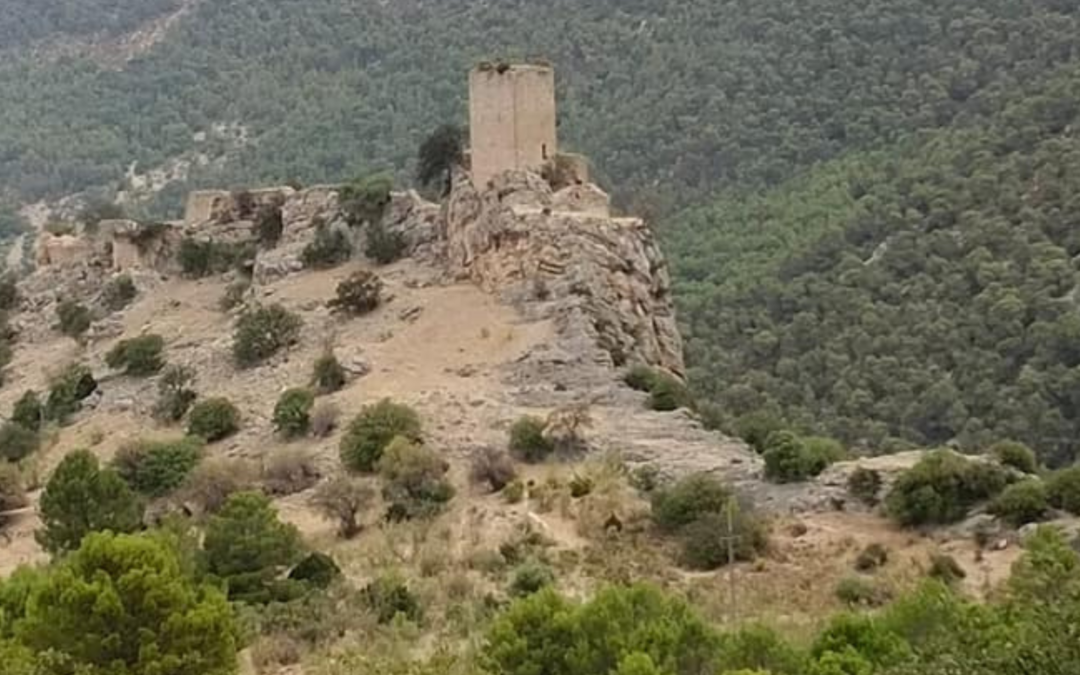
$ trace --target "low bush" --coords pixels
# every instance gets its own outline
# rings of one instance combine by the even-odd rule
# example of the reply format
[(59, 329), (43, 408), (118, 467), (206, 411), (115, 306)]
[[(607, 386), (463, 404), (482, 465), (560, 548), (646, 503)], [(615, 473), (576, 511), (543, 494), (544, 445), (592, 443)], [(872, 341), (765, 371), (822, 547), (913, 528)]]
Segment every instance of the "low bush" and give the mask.
[(4, 312), (8, 312), (17, 308), (19, 304), (20, 298), (17, 283), (17, 277), (12, 274), (8, 273), (0, 276), (0, 311)]
[(485, 447), (473, 459), (470, 474), (474, 482), (488, 485), (493, 492), (498, 492), (504, 488), (517, 477), (517, 471), (512, 460), (508, 454), (495, 448)]
[(23, 395), (15, 404), (11, 416), (11, 422), (12, 422), (32, 431), (40, 431), (44, 417), (44, 410), (36, 392), (28, 389)]
[(1031, 478), (1009, 485), (994, 500), (990, 506), (990, 512), (1004, 520), (1014, 527), (1019, 527), (1028, 523), (1041, 521), (1046, 517), (1050, 509), (1050, 502), (1047, 488), (1041, 479)]
[(277, 432), (287, 439), (291, 439), (306, 436), (311, 428), (311, 411), (314, 405), (315, 397), (314, 393), (307, 389), (300, 388), (288, 389), (279, 397), (273, 413), (273, 423)]
[(417, 413), (408, 406), (384, 399), (379, 402), (365, 407), (350, 423), (340, 443), (340, 454), (342, 462), (348, 469), (361, 472), (373, 472), (386, 447), (398, 436), (414, 442), (421, 440), (421, 425)]
[(504, 500), (509, 504), (517, 504), (524, 500), (526, 493), (526, 485), (521, 479), (514, 479), (505, 486), (501, 492)]
[(59, 331), (66, 336), (78, 339), (90, 328), (92, 321), (91, 311), (85, 305), (73, 300), (63, 300), (56, 307)]
[(103, 305), (111, 311), (119, 311), (128, 306), (138, 296), (138, 291), (130, 275), (122, 274), (108, 281), (103, 288), (101, 300)]
[(1038, 461), (1033, 450), (1024, 444), (1013, 441), (1002, 441), (991, 446), (990, 452), (1002, 465), (1013, 468), (1027, 474), (1034, 474), (1038, 472)]
[(97, 390), (98, 384), (89, 368), (80, 364), (72, 364), (64, 369), (53, 381), (44, 408), (44, 418), (62, 424), (66, 422), (70, 416), (77, 412), (81, 406), (81, 402), (90, 396)]
[(354, 537), (361, 532), (360, 516), (375, 500), (375, 491), (361, 480), (345, 476), (340, 476), (332, 480), (321, 484), (312, 498), (312, 503), (326, 518), (338, 522), (338, 536), (347, 539)]
[(215, 442), (223, 439), (233, 434), (239, 429), (240, 419), (239, 411), (227, 398), (218, 397), (204, 400), (194, 405), (189, 413), (187, 431), (189, 435), (200, 437), (207, 442)]
[(734, 493), (723, 483), (714, 477), (706, 474), (693, 474), (668, 487), (653, 491), (651, 500), (652, 518), (659, 528), (666, 532), (675, 532), (709, 514), (722, 513), (735, 499)]
[(403, 520), (434, 516), (454, 497), (455, 490), (446, 477), (450, 465), (430, 449), (399, 435), (386, 448), (378, 462), (378, 469), (383, 482), (383, 497), (389, 506), (389, 514), (392, 520)]
[(664, 373), (660, 373), (650, 389), (650, 395), (648, 405), (653, 411), (668, 412), (684, 408), (694, 408), (693, 398), (685, 384), (674, 376)]
[(340, 415), (340, 410), (338, 406), (332, 402), (323, 401), (316, 404), (311, 414), (311, 433), (317, 438), (325, 438), (332, 434), (337, 427)]
[(0, 426), (0, 459), (12, 462), (18, 462), (33, 454), (40, 446), (40, 438), (39, 433), (14, 422), (9, 421)]
[(289, 580), (303, 582), (314, 588), (323, 589), (327, 588), (342, 575), (341, 570), (331, 556), (320, 552), (312, 552), (300, 561), (290, 572), (288, 576)]
[(317, 393), (325, 395), (336, 392), (343, 388), (347, 380), (347, 373), (332, 351), (327, 351), (316, 360), (313, 367), (312, 384)]
[(154, 415), (158, 420), (168, 423), (172, 423), (180, 421), (192, 406), (197, 397), (196, 393), (191, 387), (195, 378), (195, 373), (193, 369), (179, 365), (167, 367), (158, 383), (158, 399), (154, 407)]
[(342, 188), (340, 199), (342, 209), (350, 226), (358, 227), (380, 221), (391, 200), (391, 193), (393, 186), (393, 179), (389, 174), (378, 173), (353, 180)]
[(965, 571), (953, 557), (946, 554), (935, 554), (931, 556), (930, 567), (927, 574), (932, 578), (937, 579), (948, 585), (952, 585), (966, 578), (967, 574)]
[(254, 251), (247, 245), (218, 243), (213, 241), (201, 241), (188, 237), (181, 241), (177, 254), (177, 258), (183, 273), (190, 278), (201, 278), (216, 274), (224, 273), (234, 266), (241, 266), (252, 258)]
[(282, 236), (284, 227), (282, 208), (280, 203), (266, 204), (259, 207), (255, 215), (255, 227), (260, 244), (268, 248), (276, 246)]
[(842, 453), (842, 449), (837, 451), (838, 444), (835, 445), (827, 439), (813, 439), (813, 444), (789, 431), (779, 431), (771, 434), (763, 454), (765, 465), (765, 474), (768, 479), (780, 483), (800, 482), (816, 476), (827, 468), (835, 456)]
[(410, 590), (404, 581), (392, 576), (383, 576), (369, 583), (362, 591), (363, 601), (376, 617), (379, 623), (386, 624), (393, 622), (399, 614), (407, 620), (416, 623), (422, 620), (423, 613), (418, 599)]
[(888, 549), (880, 543), (872, 543), (860, 552), (856, 558), (854, 565), (856, 570), (862, 572), (868, 572), (884, 566), (888, 560)]
[[(29, 505), (29, 501), (27, 497), (23, 480), (18, 466), (11, 463), (0, 462), (0, 512), (5, 512), (23, 508)], [(0, 518), (0, 530), (3, 526), (3, 520)]]
[(300, 317), (277, 304), (267, 307), (259, 307), (248, 311), (241, 315), (237, 322), (233, 343), (233, 355), (236, 362), (242, 369), (255, 366), (298, 341), (303, 323)]
[(1080, 464), (1064, 469), (1059, 470), (1047, 476), (1047, 494), (1051, 506), (1068, 512), (1074, 515), (1080, 515)]
[(623, 380), (628, 386), (637, 391), (648, 392), (652, 391), (659, 377), (659, 373), (654, 369), (644, 365), (635, 365), (624, 375)]
[(727, 514), (717, 513), (707, 513), (681, 529), (679, 536), (682, 545), (681, 562), (690, 569), (709, 571), (727, 565), (732, 558), (737, 561), (752, 561), (768, 548), (768, 530), (764, 523), (749, 508), (743, 507), (732, 512), (730, 527)]
[(346, 262), (352, 257), (352, 245), (346, 232), (320, 223), (316, 228), (314, 238), (301, 252), (301, 259), (305, 268), (314, 269), (330, 269)]
[(880, 471), (858, 467), (849, 477), (847, 484), (847, 489), (850, 494), (867, 506), (874, 507), (880, 502), (880, 495), (883, 483)]
[(165, 342), (161, 335), (149, 334), (135, 338), (122, 340), (113, 347), (107, 354), (105, 358), (107, 365), (114, 369), (123, 369), (127, 375), (136, 376), (147, 376), (158, 372), (165, 366), (165, 360), (163, 354)]
[(179, 501), (197, 506), (203, 514), (214, 514), (222, 508), (230, 496), (236, 493), (251, 490), (256, 483), (257, 473), (253, 464), (240, 460), (218, 458), (205, 461), (197, 465), (184, 482), (179, 491)]
[(594, 482), (590, 477), (576, 474), (570, 480), (568, 485), (571, 497), (576, 499), (584, 497), (592, 493), (594, 486)]
[(264, 490), (269, 494), (275, 496), (285, 496), (304, 491), (317, 483), (321, 475), (313, 456), (303, 450), (284, 450), (276, 453), (265, 462), (262, 473), (262, 479)]
[(182, 485), (202, 457), (202, 439), (187, 437), (168, 441), (138, 441), (120, 448), (111, 465), (123, 479), (137, 492), (150, 497), (160, 497), (170, 493)]
[(842, 579), (836, 586), (835, 595), (842, 602), (853, 607), (879, 607), (885, 604), (891, 599), (892, 595), (885, 587), (869, 579), (853, 576)]
[(530, 463), (538, 463), (543, 461), (555, 451), (554, 443), (544, 435), (546, 424), (542, 419), (531, 416), (522, 416), (511, 426), (509, 434), (509, 449), (512, 454), (521, 460)]
[(381, 265), (387, 265), (400, 259), (405, 254), (407, 247), (407, 242), (403, 235), (399, 232), (387, 230), (381, 222), (372, 222), (365, 230), (365, 252), (368, 257)]
[(942, 450), (929, 454), (911, 469), (902, 474), (886, 498), (886, 507), (889, 515), (903, 525), (945, 524), (955, 522), (965, 517), (973, 505), (994, 497), (1004, 489), (1008, 482), (1007, 473), (998, 465), (969, 460), (950, 451)]
[(380, 305), (383, 286), (381, 279), (373, 273), (363, 270), (354, 273), (337, 285), (335, 298), (327, 304), (333, 311), (354, 316), (358, 316), (371, 312)]
[(555, 585), (555, 574), (551, 567), (536, 559), (529, 559), (513, 571), (511, 580), (508, 589), (508, 594), (512, 597), (519, 598), (531, 595), (547, 587)]
[(735, 422), (735, 433), (754, 449), (757, 453), (765, 453), (770, 437), (784, 428), (784, 421), (777, 416), (765, 411), (758, 411), (742, 415)]

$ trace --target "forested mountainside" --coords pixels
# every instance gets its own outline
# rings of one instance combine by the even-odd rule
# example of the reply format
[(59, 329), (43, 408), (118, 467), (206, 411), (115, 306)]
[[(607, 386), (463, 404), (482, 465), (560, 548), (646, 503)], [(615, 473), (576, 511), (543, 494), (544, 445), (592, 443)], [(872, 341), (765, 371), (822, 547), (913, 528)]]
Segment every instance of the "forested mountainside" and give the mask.
[[(163, 42), (118, 72), (81, 59), (6, 58), (0, 68), (0, 183), (24, 201), (118, 180), (134, 159), (145, 170), (194, 147), (193, 137), (217, 124), (243, 124), (251, 142), (208, 182), (324, 181), (384, 167), (406, 176), (419, 139), (442, 121), (464, 121), (465, 70), (479, 58), (543, 56), (559, 68), (561, 132), (566, 144), (587, 153), (624, 203), (640, 209), (643, 201), (664, 212), (723, 186), (774, 184), (823, 159), (897, 140), (911, 131), (977, 120), (1004, 91), (1022, 90), (1057, 65), (1074, 58), (1077, 7), (1067, 0), (601, 0), (394, 2), (323, 0), (200, 0)], [(5, 3), (6, 25), (39, 25), (42, 15), (37, 3)], [(56, 5), (81, 15), (98, 9), (109, 17), (118, 0), (78, 0)], [(59, 18), (34, 29), (46, 35), (68, 24)], [(141, 3), (139, 17), (164, 5)]]
[(1018, 438), (1040, 449), (1046, 460), (1061, 463), (1075, 459), (1080, 433), (1080, 321), (1076, 256), (1080, 253), (1080, 68), (1074, 65), (1038, 78), (1038, 84), (986, 103), (984, 120), (919, 136), (888, 151), (858, 154), (818, 167), (807, 176), (755, 197), (730, 196), (684, 216), (671, 234), (695, 371), (692, 379), (739, 427), (738, 415), (767, 412), (797, 425), (882, 448), (891, 436), (922, 445), (955, 441), (974, 449), (1000, 438)]
[(98, 34), (105, 36), (116, 36), (135, 29), (147, 21), (179, 8), (183, 0), (34, 0), (30, 3), (17, 0), (3, 0), (0, 4), (0, 49), (22, 46), (47, 38), (68, 38), (78, 36)]

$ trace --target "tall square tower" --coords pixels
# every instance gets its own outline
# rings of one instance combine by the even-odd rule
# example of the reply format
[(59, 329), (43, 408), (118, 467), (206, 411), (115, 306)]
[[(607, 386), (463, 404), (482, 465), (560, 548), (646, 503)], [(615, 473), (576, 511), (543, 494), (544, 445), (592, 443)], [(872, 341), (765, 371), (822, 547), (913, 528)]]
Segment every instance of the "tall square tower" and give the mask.
[(473, 184), (482, 189), (495, 174), (512, 169), (527, 169), (538, 171), (549, 158), (553, 158), (557, 151), (555, 87), (554, 72), (551, 67), (538, 65), (508, 64), (494, 65), (484, 64), (473, 69), (470, 74), (470, 150)]

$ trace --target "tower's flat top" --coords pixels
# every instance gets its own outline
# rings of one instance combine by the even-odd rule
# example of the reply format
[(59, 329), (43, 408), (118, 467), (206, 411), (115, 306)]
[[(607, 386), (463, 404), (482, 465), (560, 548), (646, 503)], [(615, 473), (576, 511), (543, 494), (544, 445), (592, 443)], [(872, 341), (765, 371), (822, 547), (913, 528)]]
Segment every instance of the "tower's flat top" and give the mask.
[(526, 63), (498, 63), (484, 62), (473, 67), (473, 72), (479, 72), (499, 74), (530, 72), (553, 72), (553, 67), (549, 65)]

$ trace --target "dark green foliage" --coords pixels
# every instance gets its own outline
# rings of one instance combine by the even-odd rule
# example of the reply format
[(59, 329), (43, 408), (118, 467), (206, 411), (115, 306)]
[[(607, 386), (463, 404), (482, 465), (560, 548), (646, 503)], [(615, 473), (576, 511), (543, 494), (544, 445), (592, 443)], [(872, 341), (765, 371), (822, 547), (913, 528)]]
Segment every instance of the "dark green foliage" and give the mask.
[(40, 673), (132, 674), (167, 673), (171, 675), (231, 675), (235, 670), (239, 634), (232, 610), (220, 590), (193, 580), (179, 555), (164, 537), (100, 533), (86, 537), (77, 551), (54, 566), (33, 572), (36, 576), (13, 628), (18, 641), (38, 655), (38, 666), (48, 663), (63, 664), (72, 670), (45, 668)]
[(136, 376), (147, 376), (158, 372), (165, 366), (165, 359), (163, 353), (165, 344), (162, 336), (154, 334), (148, 334), (139, 337), (120, 341), (106, 355), (105, 359), (108, 366), (114, 369), (123, 369), (127, 375)]
[(340, 456), (345, 467), (353, 471), (370, 472), (374, 471), (386, 447), (398, 436), (411, 441), (421, 441), (421, 425), (417, 413), (408, 406), (384, 399), (375, 404), (367, 406), (351, 421), (340, 443)]
[(990, 448), (990, 452), (1002, 464), (1027, 474), (1034, 474), (1038, 472), (1038, 461), (1033, 450), (1024, 444), (1012, 441), (1002, 441), (995, 444)]
[(1048, 497), (1051, 506), (1068, 512), (1075, 515), (1080, 515), (1080, 464), (1054, 472), (1046, 479)]
[(66, 422), (71, 415), (78, 411), (82, 402), (96, 391), (98, 386), (97, 382), (89, 368), (80, 364), (72, 364), (63, 370), (51, 384), (49, 394), (44, 407), (44, 418), (62, 424)]
[(263, 246), (271, 248), (277, 245), (283, 233), (283, 224), (282, 209), (280, 204), (265, 204), (259, 208), (255, 216), (255, 225), (259, 241)]
[(311, 425), (311, 411), (314, 405), (315, 397), (314, 393), (307, 389), (295, 388), (286, 391), (280, 396), (274, 410), (273, 421), (276, 430), (286, 438), (295, 438), (307, 435)]
[[(17, 465), (4, 462), (0, 462), (0, 513), (22, 508), (28, 505), (24, 483), (21, 473)], [(0, 521), (0, 530), (2, 530), (4, 523)]]
[(84, 305), (74, 300), (68, 299), (57, 304), (56, 311), (59, 331), (66, 336), (78, 339), (89, 329), (92, 322), (92, 316), (90, 310)]
[(555, 584), (555, 574), (551, 567), (536, 559), (530, 559), (518, 567), (513, 571), (508, 590), (510, 597), (525, 597)]
[(726, 513), (706, 513), (681, 529), (679, 535), (682, 545), (681, 562), (690, 569), (703, 570), (713, 570), (728, 564), (730, 560), (741, 561), (752, 561), (768, 548), (768, 532), (763, 522), (747, 509), (738, 508), (733, 512), (730, 527)]
[(331, 556), (320, 552), (312, 552), (300, 561), (289, 573), (289, 579), (306, 583), (315, 588), (323, 589), (327, 588), (336, 580), (341, 577), (341, 570)]
[(446, 476), (450, 465), (429, 448), (402, 436), (397, 436), (387, 445), (378, 462), (378, 469), (383, 482), (383, 498), (388, 505), (388, 513), (391, 520), (403, 520), (434, 516), (453, 498), (455, 491)]
[(927, 574), (932, 578), (937, 579), (947, 584), (954, 584), (966, 578), (967, 574), (955, 559), (948, 555), (944, 554), (934, 554), (931, 558), (931, 564)]
[(40, 438), (38, 432), (13, 421), (9, 421), (0, 425), (0, 459), (12, 462), (18, 462), (35, 452), (40, 447)]
[(318, 394), (329, 394), (340, 390), (345, 384), (347, 380), (347, 375), (344, 368), (333, 353), (328, 351), (319, 357), (315, 362), (313, 368), (312, 383)]
[(255, 366), (298, 341), (303, 323), (300, 317), (278, 304), (274, 304), (267, 307), (260, 307), (247, 311), (238, 319), (234, 333), (233, 348), (234, 359), (240, 367), (247, 368)]
[(15, 276), (10, 274), (3, 274), (0, 278), (0, 311), (6, 312), (17, 309), (20, 301), (17, 285), (17, 280)]
[(215, 442), (223, 439), (233, 434), (239, 429), (240, 421), (240, 414), (234, 405), (226, 398), (219, 397), (202, 400), (192, 407), (188, 419), (187, 431), (189, 435), (199, 437), (208, 442)]
[(868, 572), (884, 566), (888, 560), (888, 549), (880, 543), (872, 543), (859, 553), (855, 561), (855, 569), (861, 572)]
[(652, 410), (661, 411), (673, 411), (682, 408), (692, 408), (694, 404), (692, 396), (684, 383), (675, 377), (662, 372), (656, 378), (650, 390), (649, 406)]
[(451, 173), (454, 167), (462, 163), (464, 156), (464, 134), (461, 128), (452, 124), (445, 124), (440, 126), (425, 139), (418, 151), (417, 180), (420, 185), (429, 186), (437, 181), (441, 181), (443, 194), (447, 194), (451, 186)]
[(195, 373), (193, 369), (179, 365), (167, 367), (158, 383), (158, 398), (154, 410), (154, 416), (158, 419), (167, 423), (179, 422), (188, 411), (198, 396), (191, 387), (195, 378)]
[(803, 481), (818, 475), (826, 468), (832, 460), (829, 448), (824, 444), (813, 445), (790, 431), (779, 431), (771, 434), (767, 442), (763, 456), (765, 463), (765, 476), (774, 482), (785, 483)]
[(675, 532), (709, 514), (722, 513), (736, 496), (727, 486), (717, 479), (706, 474), (693, 474), (668, 487), (653, 492), (651, 500), (652, 518), (661, 529), (667, 532)]
[(379, 276), (365, 270), (361, 270), (354, 273), (337, 285), (335, 297), (327, 304), (332, 310), (354, 316), (358, 316), (371, 312), (380, 305), (383, 284)]
[(1010, 485), (991, 502), (990, 511), (1015, 527), (1044, 519), (1048, 513), (1050, 508), (1047, 488), (1043, 481), (1035, 478), (1031, 478)]
[(873, 607), (881, 606), (891, 599), (891, 593), (879, 583), (871, 579), (853, 576), (842, 579), (836, 586), (835, 593), (838, 599), (850, 606)]
[(112, 311), (118, 311), (123, 309), (129, 305), (138, 295), (138, 291), (133, 281), (130, 276), (126, 274), (122, 274), (112, 279), (106, 283), (102, 291), (102, 302), (106, 308)]
[(166, 441), (139, 441), (121, 448), (112, 462), (112, 466), (117, 472), (135, 491), (150, 497), (160, 497), (168, 494), (180, 486), (196, 466), (201, 458), (203, 446), (201, 439), (194, 436)]
[(576, 499), (584, 497), (592, 493), (594, 486), (593, 480), (587, 476), (575, 474), (571, 479), (568, 484), (571, 496)]
[(407, 620), (415, 623), (421, 621), (423, 612), (418, 599), (410, 590), (404, 581), (391, 576), (383, 576), (374, 580), (363, 589), (362, 596), (366, 605), (375, 615), (380, 624), (392, 623), (399, 614)]
[(386, 265), (396, 261), (405, 254), (407, 247), (407, 241), (400, 232), (388, 230), (379, 220), (369, 224), (365, 231), (365, 253), (369, 258), (382, 265)]
[(980, 502), (993, 498), (1005, 488), (1008, 480), (1006, 473), (997, 465), (967, 459), (950, 451), (942, 450), (931, 453), (899, 478), (886, 498), (886, 507), (889, 515), (906, 526), (955, 522), (965, 517), (971, 507)]
[(279, 597), (289, 589), (277, 579), (281, 574), (298, 560), (301, 554), (300, 534), (295, 527), (281, 522), (268, 497), (258, 492), (240, 492), (230, 496), (221, 511), (211, 519), (207, 527), (203, 547), (206, 571), (226, 582), (230, 600), (257, 603), (264, 603)]
[(659, 374), (656, 370), (644, 365), (634, 365), (626, 374), (622, 379), (628, 386), (637, 391), (648, 392), (652, 391), (658, 378)]
[(850, 475), (847, 484), (848, 492), (865, 505), (872, 507), (876, 506), (880, 501), (880, 495), (883, 484), (880, 472), (862, 467), (858, 467)]
[(516, 458), (529, 463), (536, 463), (544, 461), (555, 449), (554, 443), (544, 435), (546, 425), (544, 421), (538, 418), (530, 416), (522, 416), (511, 426), (509, 434), (509, 450)]
[(122, 478), (112, 469), (99, 467), (97, 458), (88, 451), (80, 450), (67, 455), (54, 470), (43, 492), (39, 506), (43, 527), (36, 534), (37, 540), (46, 551), (57, 554), (76, 549), (88, 533), (108, 530), (121, 533), (135, 531), (142, 526), (142, 508), (134, 494)]
[(352, 254), (352, 246), (348, 234), (340, 229), (330, 227), (321, 222), (316, 228), (314, 239), (304, 248), (301, 254), (301, 258), (305, 267), (311, 269), (329, 269), (342, 264), (350, 259)]
[(393, 187), (393, 178), (385, 174), (375, 174), (355, 180), (344, 187), (340, 195), (340, 202), (350, 226), (357, 227), (378, 224), (391, 200), (391, 191)]
[(784, 429), (783, 421), (779, 417), (767, 412), (759, 411), (745, 414), (736, 421), (736, 434), (759, 453), (764, 453), (771, 435)]
[(203, 241), (187, 237), (182, 240), (176, 255), (182, 271), (189, 278), (200, 278), (223, 273), (235, 266), (239, 266), (253, 257), (254, 252), (248, 245), (223, 243), (210, 240)]

